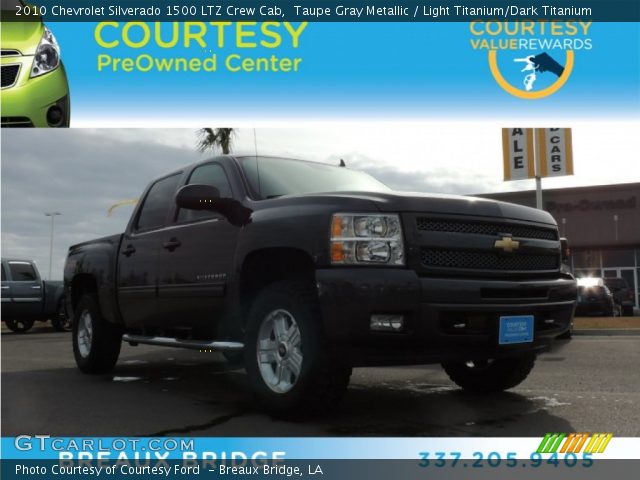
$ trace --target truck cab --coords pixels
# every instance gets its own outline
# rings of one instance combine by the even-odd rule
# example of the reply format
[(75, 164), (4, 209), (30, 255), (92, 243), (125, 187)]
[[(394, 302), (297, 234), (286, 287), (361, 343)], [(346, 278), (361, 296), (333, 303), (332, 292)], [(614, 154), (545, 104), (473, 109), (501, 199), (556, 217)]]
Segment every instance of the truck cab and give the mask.
[(51, 318), (54, 328), (61, 331), (67, 330), (71, 327), (68, 322), (63, 299), (63, 281), (43, 281), (34, 261), (26, 259), (6, 259), (2, 258), (2, 319), (10, 330), (19, 333), (23, 333), (29, 330), (36, 321), (45, 321)]

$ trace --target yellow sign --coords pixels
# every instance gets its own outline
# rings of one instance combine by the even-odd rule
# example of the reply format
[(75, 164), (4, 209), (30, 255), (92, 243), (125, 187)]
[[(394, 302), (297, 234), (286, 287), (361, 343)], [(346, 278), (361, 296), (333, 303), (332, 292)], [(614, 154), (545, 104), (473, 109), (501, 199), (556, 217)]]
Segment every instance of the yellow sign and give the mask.
[(515, 180), (520, 180), (535, 177), (534, 148), (534, 133), (532, 128), (502, 128), (504, 176), (504, 181)]
[(537, 149), (536, 153), (538, 164), (538, 175), (541, 177), (547, 177), (573, 175), (573, 165), (572, 136), (570, 128), (542, 128), (536, 129), (537, 141)]

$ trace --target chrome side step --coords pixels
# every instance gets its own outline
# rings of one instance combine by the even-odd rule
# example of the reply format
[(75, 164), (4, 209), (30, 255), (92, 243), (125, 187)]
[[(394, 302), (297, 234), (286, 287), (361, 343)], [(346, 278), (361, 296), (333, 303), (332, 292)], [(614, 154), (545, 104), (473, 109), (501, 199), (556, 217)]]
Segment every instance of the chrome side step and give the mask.
[(169, 337), (147, 336), (124, 334), (122, 340), (132, 345), (143, 344), (171, 347), (199, 350), (232, 351), (238, 351), (244, 349), (244, 344), (239, 342), (219, 341), (208, 341), (186, 340), (181, 340)]

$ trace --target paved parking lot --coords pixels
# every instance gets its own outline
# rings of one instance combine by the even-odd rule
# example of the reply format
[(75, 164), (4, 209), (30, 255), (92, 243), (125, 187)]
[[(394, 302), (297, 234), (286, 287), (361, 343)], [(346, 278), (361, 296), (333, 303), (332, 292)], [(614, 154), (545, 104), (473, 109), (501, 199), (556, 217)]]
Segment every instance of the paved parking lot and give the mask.
[(119, 363), (111, 375), (87, 376), (76, 370), (71, 350), (70, 333), (55, 333), (49, 326), (42, 324), (26, 335), (16, 335), (3, 328), (1, 338), (2, 356), (2, 435), (32, 434), (77, 435), (334, 436), (540, 436), (549, 431), (613, 432), (618, 436), (640, 436), (640, 336), (576, 336), (572, 341), (559, 344), (557, 349), (540, 357), (532, 375), (517, 388), (507, 393), (485, 397), (464, 394), (455, 388), (438, 366), (356, 369), (347, 395), (337, 412), (322, 418), (297, 423), (275, 420), (261, 413), (251, 401), (243, 370), (231, 368), (219, 355), (164, 348), (124, 345)]

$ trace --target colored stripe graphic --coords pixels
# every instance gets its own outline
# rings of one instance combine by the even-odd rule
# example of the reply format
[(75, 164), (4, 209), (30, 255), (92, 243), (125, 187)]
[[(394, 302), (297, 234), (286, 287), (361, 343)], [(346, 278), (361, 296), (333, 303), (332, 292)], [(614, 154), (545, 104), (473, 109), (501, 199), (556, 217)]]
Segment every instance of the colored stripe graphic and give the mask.
[(573, 433), (569, 434), (559, 433), (547, 433), (541, 442), (535, 453), (557, 453), (559, 448), (559, 453), (580, 453), (585, 445), (584, 453), (603, 453), (613, 436), (613, 433), (596, 433), (592, 435), (588, 433)]

